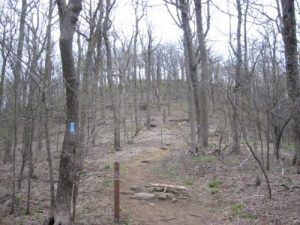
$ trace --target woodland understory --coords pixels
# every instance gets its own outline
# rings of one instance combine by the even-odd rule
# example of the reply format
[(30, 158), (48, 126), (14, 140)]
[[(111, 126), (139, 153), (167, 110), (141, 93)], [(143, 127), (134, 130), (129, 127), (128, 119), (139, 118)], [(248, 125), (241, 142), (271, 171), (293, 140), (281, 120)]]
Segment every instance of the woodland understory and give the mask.
[[(83, 1), (79, 0), (50, 0), (46, 2), (38, 0), (5, 0), (0, 5), (0, 138), (0, 224), (40, 224), (55, 225), (86, 224), (113, 224), (113, 161), (121, 162), (121, 224), (287, 224), (296, 225), (300, 223), (300, 97), (298, 40), (299, 32), (299, 2), (292, 0), (260, 1), (230, 0), (222, 7), (214, 0), (128, 0), (127, 6), (131, 11), (132, 32), (117, 28), (115, 21), (119, 4), (116, 0)], [(151, 18), (152, 13), (163, 8), (181, 33), (176, 42), (160, 40)], [(228, 19), (228, 34), (222, 42), (228, 49), (228, 53), (216, 50), (217, 43), (212, 34), (218, 29), (216, 11)]]

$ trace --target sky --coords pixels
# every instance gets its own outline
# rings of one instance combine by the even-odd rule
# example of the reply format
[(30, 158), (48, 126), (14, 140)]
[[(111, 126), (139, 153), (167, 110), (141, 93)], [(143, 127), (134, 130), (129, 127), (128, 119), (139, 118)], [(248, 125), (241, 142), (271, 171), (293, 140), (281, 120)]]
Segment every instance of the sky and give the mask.
[[(232, 32), (236, 32), (236, 17), (237, 13), (235, 7), (231, 2), (235, 3), (235, 0), (213, 0), (213, 3), (210, 8), (211, 14), (211, 26), (207, 38), (207, 47), (211, 48), (214, 53), (218, 55), (229, 55), (230, 48), (229, 47), (230, 20), (229, 16), (226, 12), (230, 11), (231, 17), (231, 26)], [(157, 40), (157, 41), (178, 43), (182, 36), (182, 30), (175, 24), (166, 7), (163, 0), (148, 0), (148, 5), (153, 7), (148, 7), (147, 15), (144, 20), (140, 22), (140, 27), (146, 30), (146, 20), (152, 25), (154, 32), (154, 36)], [(134, 11), (130, 0), (118, 1), (114, 15), (114, 22), (116, 30), (122, 30), (126, 35), (131, 35), (133, 31), (134, 17)], [(258, 35), (258, 31), (262, 29), (257, 23), (263, 22), (263, 19), (256, 18), (256, 19), (249, 18), (248, 27), (248, 33), (249, 37), (254, 37)], [(265, 5), (272, 5), (276, 1), (268, 0), (257, 0), (255, 2), (257, 9), (262, 10), (259, 4), (262, 3)], [(276, 18), (277, 13), (272, 6), (266, 8), (263, 10), (273, 17)], [(253, 10), (253, 16), (257, 15), (257, 10)], [(192, 22), (191, 25), (193, 27)]]
[[(152, 25), (154, 32), (154, 36), (157, 41), (178, 43), (182, 37), (182, 30), (177, 26), (172, 18), (169, 13), (163, 1), (164, 0), (149, 0), (148, 4), (153, 7), (149, 7), (148, 10), (147, 15), (144, 20), (140, 22), (140, 27), (145, 30), (147, 26), (145, 21), (148, 21)], [(215, 8), (211, 7), (211, 28), (207, 38), (209, 38), (207, 42), (209, 46), (213, 45), (213, 49), (220, 51), (222, 54), (228, 51), (228, 39), (227, 32), (229, 25), (229, 17)], [(114, 20), (115, 28), (118, 30), (123, 30), (125, 34), (131, 35), (133, 31), (134, 26), (134, 11), (132, 6), (129, 1), (125, 1), (119, 2), (116, 8), (114, 16), (115, 16)], [(173, 10), (174, 16), (175, 14), (174, 7), (170, 6), (170, 9)], [(221, 2), (226, 3), (226, 0)], [(227, 6), (224, 4), (223, 8)], [(190, 25), (193, 27), (193, 24)]]
[[(217, 55), (229, 55), (230, 50), (229, 45), (230, 22), (229, 15), (225, 12), (229, 11), (232, 16), (231, 21), (232, 31), (236, 33), (236, 10), (233, 4), (237, 0), (211, 0), (211, 27), (207, 37), (207, 47), (212, 49), (213, 52)], [(140, 25), (145, 35), (148, 23), (152, 25), (154, 36), (154, 42), (169, 42), (178, 43), (182, 38), (182, 30), (175, 24), (167, 9), (163, 0), (146, 0), (148, 3), (147, 14), (140, 23)], [(113, 23), (117, 32), (123, 32), (128, 38), (133, 34), (134, 28), (134, 10), (130, 0), (117, 0), (115, 9), (113, 13)], [(271, 5), (275, 5), (275, 0), (248, 0), (254, 3), (253, 6), (262, 11), (262, 9), (258, 4), (262, 4), (270, 6), (263, 9), (263, 11), (270, 16), (276, 19), (277, 13)], [(249, 17), (248, 28), (248, 36), (254, 38), (258, 36), (258, 32), (263, 27), (252, 23), (254, 19)], [(254, 23), (261, 23), (260, 19), (256, 18)], [(44, 4), (48, 4), (48, 0), (41, 0)], [(255, 10), (251, 13), (255, 16), (257, 12)], [(174, 7), (170, 7), (175, 15)], [(298, 22), (300, 16), (297, 12)], [(297, 3), (295, 7), (299, 10)], [(59, 35), (58, 31), (55, 35)], [(191, 22), (192, 28), (194, 26)]]
[[(145, 30), (147, 26), (147, 20), (153, 28), (156, 39), (162, 39), (162, 41), (171, 41), (176, 42), (181, 35), (181, 31), (173, 21), (168, 12), (162, 0), (149, 0), (148, 3), (151, 7), (148, 8), (147, 13), (142, 20), (139, 25), (141, 28)], [(125, 0), (123, 1), (118, 1), (117, 6), (115, 12), (115, 23), (116, 28), (125, 31), (129, 35), (133, 33), (134, 27), (134, 21), (135, 17), (134, 14), (134, 10), (130, 0)]]

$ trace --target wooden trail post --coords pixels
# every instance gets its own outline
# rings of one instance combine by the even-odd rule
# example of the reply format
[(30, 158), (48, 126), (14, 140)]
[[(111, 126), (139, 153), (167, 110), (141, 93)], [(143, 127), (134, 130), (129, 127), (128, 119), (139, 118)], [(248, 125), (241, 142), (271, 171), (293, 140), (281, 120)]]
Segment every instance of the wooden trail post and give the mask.
[(115, 162), (114, 165), (114, 222), (119, 223), (120, 217), (120, 164), (119, 162)]

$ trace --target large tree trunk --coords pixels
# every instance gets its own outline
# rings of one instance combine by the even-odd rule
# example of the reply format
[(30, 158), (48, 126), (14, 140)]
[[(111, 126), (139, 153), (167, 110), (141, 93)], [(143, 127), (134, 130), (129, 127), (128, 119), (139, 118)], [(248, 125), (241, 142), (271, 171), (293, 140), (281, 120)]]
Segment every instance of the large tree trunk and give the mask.
[(70, 223), (71, 217), (71, 205), (73, 188), (78, 178), (78, 173), (82, 166), (82, 154), (79, 141), (79, 101), (78, 97), (79, 93), (79, 83), (78, 78), (76, 75), (72, 47), (74, 33), (79, 14), (82, 8), (82, 0), (69, 0), (68, 6), (64, 0), (57, 0), (59, 12), (60, 32), (60, 37), (59, 41), (62, 64), (63, 75), (66, 83), (66, 118), (65, 131), (63, 145), (63, 149), (61, 155), (59, 167), (59, 178), (56, 197), (54, 215), (50, 220), (49, 224), (60, 225), (66, 225)]
[[(183, 0), (180, 0), (180, 8), (184, 34), (184, 42), (185, 42), (184, 46), (186, 50), (187, 65), (189, 72), (187, 75), (190, 75), (190, 79), (192, 84), (192, 91), (194, 99), (195, 111), (197, 127), (197, 135), (198, 133), (197, 142), (197, 147), (196, 145), (194, 152), (198, 152), (199, 148), (201, 145), (201, 122), (200, 117), (201, 112), (199, 99), (198, 80), (197, 67), (195, 61), (195, 55), (193, 49), (192, 35), (190, 26), (189, 21), (189, 7), (188, 5), (189, 3)], [(201, 151), (203, 150), (202, 148)]]
[(281, 0), (282, 10), (282, 14), (283, 30), (282, 32), (285, 50), (286, 70), (287, 86), (288, 94), (290, 101), (290, 108), (292, 117), (294, 121), (294, 126), (295, 148), (295, 154), (296, 164), (298, 168), (296, 172), (300, 173), (300, 101), (299, 78), (298, 64), (297, 53), (297, 43), (296, 26), (295, 9), (294, 0)]
[[(194, 96), (192, 90), (192, 83), (190, 77), (188, 63), (187, 58), (189, 57), (185, 57), (186, 71), (187, 82), (188, 92), (188, 113), (189, 117), (190, 133), (190, 139), (191, 143), (190, 143), (192, 151), (195, 151), (197, 145), (196, 141), (195, 124), (195, 111)], [(186, 56), (187, 54), (186, 46), (184, 52)]]
[(204, 148), (208, 147), (208, 136), (209, 132), (208, 121), (208, 102), (207, 104), (208, 99), (209, 71), (208, 58), (205, 41), (205, 37), (203, 29), (202, 11), (201, 0), (194, 0), (195, 4), (196, 19), (197, 27), (197, 34), (199, 43), (201, 58), (201, 80), (200, 93), (199, 98), (200, 96), (201, 113), (200, 117), (201, 133), (201, 143)]

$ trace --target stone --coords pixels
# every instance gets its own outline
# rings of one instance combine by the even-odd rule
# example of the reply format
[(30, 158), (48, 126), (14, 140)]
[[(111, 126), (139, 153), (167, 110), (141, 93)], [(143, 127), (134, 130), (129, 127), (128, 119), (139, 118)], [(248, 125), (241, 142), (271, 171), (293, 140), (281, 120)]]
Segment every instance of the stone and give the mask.
[(130, 189), (130, 190), (135, 191), (141, 191), (141, 188), (137, 186), (132, 186)]
[(157, 193), (156, 195), (158, 199), (163, 200), (167, 200), (168, 198), (168, 197), (167, 193)]
[(175, 195), (171, 193), (165, 193), (167, 194), (167, 198), (173, 200), (171, 199), (175, 199)]
[(139, 200), (150, 200), (155, 198), (155, 194), (141, 192), (139, 193), (134, 194), (131, 198)]
[(178, 199), (174, 198), (170, 201), (173, 203), (177, 202), (177, 200)]
[(161, 187), (154, 187), (155, 191), (160, 192), (164, 191), (165, 188)]

